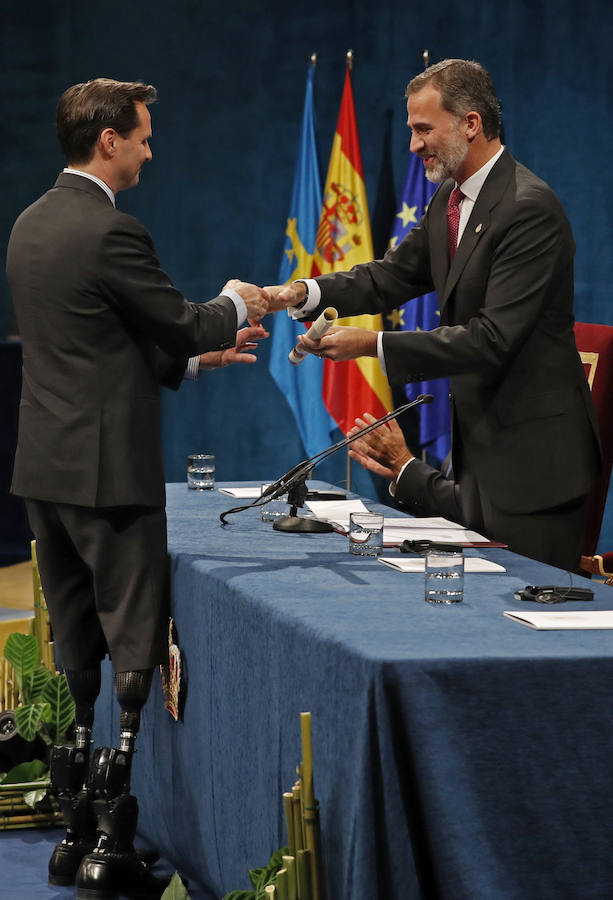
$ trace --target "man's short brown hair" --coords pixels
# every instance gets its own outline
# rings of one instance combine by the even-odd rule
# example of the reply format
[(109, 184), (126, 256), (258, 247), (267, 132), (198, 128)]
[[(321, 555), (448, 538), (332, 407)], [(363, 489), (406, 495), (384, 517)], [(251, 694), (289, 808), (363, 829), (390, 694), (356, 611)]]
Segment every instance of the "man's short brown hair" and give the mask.
[(440, 92), (443, 109), (462, 119), (469, 111), (478, 112), (481, 117), (484, 135), (489, 140), (499, 137), (501, 128), (500, 106), (489, 74), (478, 62), (458, 59), (446, 59), (427, 68), (409, 82), (406, 91), (406, 96), (417, 93), (429, 83)]
[(139, 82), (121, 82), (106, 78), (97, 78), (90, 81), (74, 85), (66, 90), (60, 99), (56, 112), (56, 128), (62, 150), (68, 162), (83, 163), (91, 160), (100, 133), (106, 128), (111, 127), (124, 138), (138, 126), (137, 101), (149, 105), (157, 99), (156, 87)]

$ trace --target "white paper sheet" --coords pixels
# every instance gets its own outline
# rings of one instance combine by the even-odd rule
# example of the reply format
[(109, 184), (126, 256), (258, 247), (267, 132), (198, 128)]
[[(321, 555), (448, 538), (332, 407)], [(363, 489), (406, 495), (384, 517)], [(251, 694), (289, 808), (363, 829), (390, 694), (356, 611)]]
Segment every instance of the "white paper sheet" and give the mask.
[(218, 488), (218, 491), (238, 499), (253, 499), (261, 496), (261, 486), (253, 487), (248, 487), (240, 486), (242, 487), (231, 488), (233, 487)]
[(404, 540), (416, 540), (427, 539), (437, 543), (478, 543), (489, 542), (488, 538), (474, 531), (469, 530), (460, 525), (439, 517), (408, 519), (410, 518), (385, 517), (384, 524), (384, 543), (393, 544), (400, 544)]
[[(422, 557), (378, 557), (379, 562), (403, 573), (424, 573), (425, 567), (425, 559)], [(465, 572), (470, 574), (479, 573), (505, 573), (506, 569), (502, 566), (489, 560), (477, 557), (471, 557), (465, 556)]]
[(613, 610), (545, 611), (535, 611), (512, 610), (503, 612), (504, 616), (521, 624), (537, 630), (576, 630), (599, 629), (613, 629)]
[(370, 512), (361, 500), (346, 500), (344, 501), (306, 501), (306, 505), (316, 518), (321, 519), (338, 524), (344, 529), (349, 530), (349, 520), (351, 512)]

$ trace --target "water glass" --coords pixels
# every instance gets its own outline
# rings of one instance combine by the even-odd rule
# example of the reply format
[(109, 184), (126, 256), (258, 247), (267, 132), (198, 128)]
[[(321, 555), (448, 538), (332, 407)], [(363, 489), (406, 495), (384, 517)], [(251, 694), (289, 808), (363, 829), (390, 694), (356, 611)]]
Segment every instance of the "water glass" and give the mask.
[[(289, 515), (290, 509), (288, 501), (288, 494), (286, 493), (272, 500), (260, 507), (261, 511), (261, 517), (262, 521), (274, 521), (280, 517)], [(269, 487), (270, 483), (263, 483), (261, 486), (262, 493)]]
[(210, 490), (214, 488), (215, 470), (215, 456), (211, 454), (190, 454), (187, 458), (187, 481), (188, 489), (195, 490)]
[(425, 600), (430, 603), (441, 604), (451, 604), (463, 602), (464, 574), (464, 557), (462, 547), (458, 545), (434, 545), (427, 551), (425, 563)]
[(382, 514), (367, 512), (356, 512), (350, 514), (349, 553), (360, 556), (379, 556), (383, 550), (383, 530), (384, 518)]

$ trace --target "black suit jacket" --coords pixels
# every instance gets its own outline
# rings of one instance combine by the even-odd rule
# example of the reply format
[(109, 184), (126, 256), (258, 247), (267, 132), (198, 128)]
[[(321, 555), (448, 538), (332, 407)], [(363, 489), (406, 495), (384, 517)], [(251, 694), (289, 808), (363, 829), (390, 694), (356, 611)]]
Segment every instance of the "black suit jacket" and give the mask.
[(105, 192), (88, 178), (63, 173), (53, 188), (20, 215), (13, 229), (7, 252), (7, 272), (23, 347), (23, 387), (12, 491), (25, 497), (92, 507), (131, 505), (162, 506), (165, 500), (160, 431), (160, 385), (179, 386), (188, 356), (234, 344), (237, 325), (235, 308), (231, 299), (222, 296), (202, 305), (186, 301), (159, 265), (149, 233), (135, 218), (115, 209)]
[(404, 383), (451, 375), (453, 423), (453, 466), (458, 482), (470, 471), (494, 505), (507, 512), (522, 513), (551, 508), (585, 494), (600, 466), (597, 422), (573, 335), (573, 236), (561, 205), (549, 187), (504, 151), (490, 172), (474, 206), (451, 267), (447, 256), (446, 209), (453, 182), (449, 180), (440, 185), (419, 225), (383, 259), (355, 267), (349, 272), (318, 277), (323, 297), (314, 317), (331, 304), (344, 316), (388, 311), (416, 296), (437, 290), (441, 315), (441, 326), (430, 332), (385, 333), (382, 344), (390, 383)]

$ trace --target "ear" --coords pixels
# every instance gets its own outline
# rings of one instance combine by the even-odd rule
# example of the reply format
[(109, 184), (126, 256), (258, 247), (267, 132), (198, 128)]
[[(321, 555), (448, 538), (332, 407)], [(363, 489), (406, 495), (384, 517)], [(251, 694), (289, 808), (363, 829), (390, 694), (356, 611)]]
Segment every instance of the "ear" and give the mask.
[(470, 111), (465, 115), (464, 120), (466, 131), (466, 136), (469, 141), (475, 140), (478, 134), (482, 133), (482, 120), (480, 114), (474, 111)]
[(115, 155), (118, 137), (117, 133), (114, 129), (109, 127), (104, 129), (100, 134), (98, 140), (98, 145), (101, 155), (106, 159), (111, 159)]

